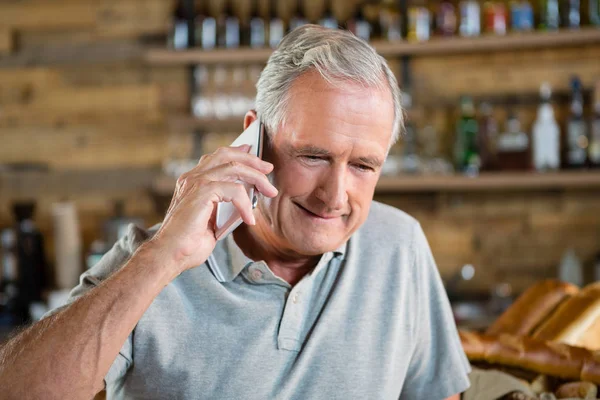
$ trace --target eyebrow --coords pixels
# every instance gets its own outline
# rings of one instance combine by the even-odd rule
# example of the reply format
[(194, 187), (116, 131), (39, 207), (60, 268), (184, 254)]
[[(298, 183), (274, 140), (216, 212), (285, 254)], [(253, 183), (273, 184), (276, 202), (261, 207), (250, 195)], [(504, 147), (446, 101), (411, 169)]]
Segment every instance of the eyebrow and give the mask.
[[(301, 154), (306, 155), (321, 156), (330, 157), (333, 155), (330, 151), (312, 145), (308, 145), (297, 148), (291, 148), (293, 154), (297, 155)], [(378, 157), (374, 156), (364, 156), (357, 159), (364, 164), (373, 168), (377, 168), (382, 165), (382, 161)]]

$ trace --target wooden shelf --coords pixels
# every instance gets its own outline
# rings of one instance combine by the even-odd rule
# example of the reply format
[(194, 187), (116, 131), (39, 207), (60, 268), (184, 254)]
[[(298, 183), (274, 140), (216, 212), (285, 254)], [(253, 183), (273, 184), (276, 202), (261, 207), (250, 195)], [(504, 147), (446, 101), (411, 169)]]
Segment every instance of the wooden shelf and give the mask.
[[(577, 30), (564, 30), (553, 32), (511, 33), (504, 36), (484, 36), (473, 38), (454, 37), (450, 38), (436, 38), (427, 42), (413, 43), (404, 41), (392, 42), (373, 42), (372, 44), (380, 54), (387, 57), (402, 56), (431, 56), (484, 52), (489, 52), (545, 48), (568, 47), (600, 43), (600, 28), (588, 27)], [(265, 63), (272, 52), (270, 48), (260, 49), (243, 48), (239, 49), (221, 49), (206, 51), (199, 49), (182, 50), (178, 51), (166, 49), (151, 49), (146, 52), (145, 59), (148, 63), (160, 65), (205, 64), (236, 64)]]
[[(542, 173), (525, 172), (519, 173), (484, 173), (477, 177), (469, 177), (457, 175), (445, 176), (426, 176), (420, 175), (396, 177), (381, 177), (376, 188), (376, 194), (392, 194), (426, 192), (475, 192), (520, 191), (561, 190), (571, 189), (586, 190), (600, 190), (600, 171), (562, 171), (564, 172)], [(153, 189), (158, 195), (169, 195), (173, 192), (175, 185), (175, 180), (171, 178), (161, 177), (154, 182)]]
[(160, 168), (116, 168), (103, 170), (40, 170), (22, 171), (0, 170), (0, 199), (4, 198), (21, 199), (40, 198), (48, 196), (65, 197), (87, 195), (120, 195), (145, 191), (150, 188), (160, 173)]
[(470, 177), (457, 175), (447, 176), (419, 176), (393, 177), (382, 177), (378, 183), (376, 191), (380, 193), (427, 192), (450, 192), (517, 191), (557, 190), (574, 189), (600, 189), (600, 171), (562, 171), (549, 173), (520, 172), (508, 173), (484, 173), (476, 177)]

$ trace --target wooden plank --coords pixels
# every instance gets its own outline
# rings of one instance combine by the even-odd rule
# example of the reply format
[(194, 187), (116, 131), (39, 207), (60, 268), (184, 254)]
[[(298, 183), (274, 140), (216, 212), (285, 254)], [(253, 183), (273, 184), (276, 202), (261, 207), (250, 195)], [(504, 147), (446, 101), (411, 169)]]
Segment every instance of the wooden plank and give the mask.
[(75, 27), (85, 28), (94, 25), (96, 17), (95, 8), (92, 1), (74, 0), (48, 1), (43, 0), (24, 0), (16, 2), (0, 2), (0, 26), (7, 26), (18, 30), (27, 29), (41, 29)]
[(7, 106), (4, 110), (4, 115), (8, 118), (24, 119), (29, 118), (48, 118), (57, 120), (72, 115), (104, 115), (111, 119), (117, 114), (139, 113), (144, 112), (158, 114), (159, 110), (159, 93), (157, 87), (151, 84), (139, 85), (96, 87), (62, 87), (40, 94), (31, 100), (29, 104), (16, 106), (15, 105)]
[[(147, 167), (160, 165), (176, 151), (180, 156), (186, 149), (176, 149), (178, 142), (171, 144), (170, 139), (160, 126), (149, 128), (141, 124), (124, 123), (121, 127), (117, 121), (108, 125), (79, 125), (46, 127), (42, 126), (9, 127), (2, 129), (3, 146), (0, 147), (0, 163), (36, 163), (45, 164), (53, 168), (91, 169), (125, 167)], [(191, 143), (188, 143), (188, 154), (191, 150)]]
[[(56, 71), (44, 68), (35, 68), (23, 69), (20, 68), (16, 69), (0, 69), (0, 106), (4, 107), (10, 105), (19, 105), (27, 104), (33, 98), (45, 92), (61, 86), (62, 82), (61, 75)], [(8, 115), (0, 115), (0, 122), (6, 117)]]
[(141, 44), (135, 41), (109, 40), (90, 43), (85, 41), (77, 43), (57, 43), (35, 47), (29, 47), (15, 54), (0, 58), (0, 68), (39, 66), (86, 65), (92, 65), (100, 63), (115, 63), (137, 61), (141, 60), (145, 51), (145, 47)]
[[(545, 81), (551, 85), (554, 92), (569, 92), (569, 80), (574, 73), (581, 77), (584, 87), (592, 87), (600, 72), (600, 65), (597, 61), (600, 56), (600, 45), (592, 47), (580, 47), (522, 52), (510, 52), (487, 55), (475, 54), (457, 57), (436, 57), (415, 59), (413, 65), (413, 86), (415, 101), (419, 104), (438, 104), (446, 99), (456, 102), (459, 95), (467, 93), (474, 96), (496, 95), (515, 98), (519, 94), (538, 94), (540, 84)], [(448, 73), (452, 74), (452, 79), (448, 79)]]
[(96, 13), (95, 26), (97, 34), (101, 37), (131, 37), (150, 34), (166, 34), (169, 28), (175, 4), (175, 0), (104, 0), (96, 3)]
[(6, 28), (0, 27), (0, 55), (6, 54), (11, 52), (13, 49), (13, 34), (12, 30)]
[(149, 188), (159, 172), (157, 168), (142, 168), (118, 169), (112, 169), (83, 171), (71, 170), (40, 172), (12, 172), (0, 171), (0, 192), (2, 198), (19, 199), (53, 197), (61, 196), (65, 198), (73, 196), (93, 195), (108, 196), (113, 196), (118, 193), (123, 194), (138, 192), (142, 189)]

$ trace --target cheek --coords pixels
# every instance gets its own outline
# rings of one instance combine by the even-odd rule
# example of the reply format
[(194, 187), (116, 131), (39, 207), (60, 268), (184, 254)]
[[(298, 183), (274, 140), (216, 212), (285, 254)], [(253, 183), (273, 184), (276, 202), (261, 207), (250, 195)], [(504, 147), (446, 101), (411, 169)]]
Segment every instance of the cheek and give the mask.
[(285, 196), (291, 197), (312, 192), (312, 191), (318, 180), (318, 173), (314, 170), (306, 168), (296, 163), (291, 163), (285, 166), (287, 167), (281, 169), (275, 174), (276, 182), (276, 186), (281, 193)]
[(348, 191), (348, 200), (352, 208), (359, 208), (361, 213), (368, 212), (369, 206), (373, 198), (375, 187), (377, 182), (377, 178), (365, 177), (361, 178), (357, 178), (353, 180)]

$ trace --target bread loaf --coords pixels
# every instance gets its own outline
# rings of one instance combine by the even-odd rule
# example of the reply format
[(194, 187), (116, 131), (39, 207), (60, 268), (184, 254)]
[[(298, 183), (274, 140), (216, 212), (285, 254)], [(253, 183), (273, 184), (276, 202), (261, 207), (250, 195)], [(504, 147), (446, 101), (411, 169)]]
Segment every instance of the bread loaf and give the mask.
[(497, 364), (509, 366), (571, 380), (584, 380), (600, 384), (600, 352), (593, 352), (584, 348), (572, 346), (563, 343), (549, 342), (529, 337), (509, 335), (484, 335), (473, 332), (461, 332), (460, 336), (464, 351), (470, 360), (481, 360), (482, 354), (485, 361), (491, 364)]
[(585, 381), (589, 381), (597, 383), (600, 383), (600, 351), (594, 351), (586, 357), (582, 371), (581, 375), (581, 379)]
[(485, 333), (493, 335), (502, 333), (523, 336), (530, 335), (536, 327), (550, 315), (562, 301), (578, 292), (579, 288), (574, 285), (556, 280), (545, 280), (537, 283), (526, 290), (488, 329)]
[(561, 385), (556, 391), (556, 397), (559, 399), (577, 398), (586, 399), (596, 399), (597, 393), (597, 387), (594, 383), (581, 381), (579, 382), (572, 382)]
[(572, 296), (559, 305), (557, 309), (535, 331), (531, 336), (540, 340), (561, 342), (574, 346), (584, 347), (592, 350), (596, 350), (600, 349), (600, 285), (594, 284), (583, 289), (578, 293)]
[(495, 336), (490, 336), (473, 332), (460, 330), (459, 333), (463, 349), (471, 361), (482, 361), (486, 360), (486, 354), (490, 346), (494, 344), (496, 340)]

